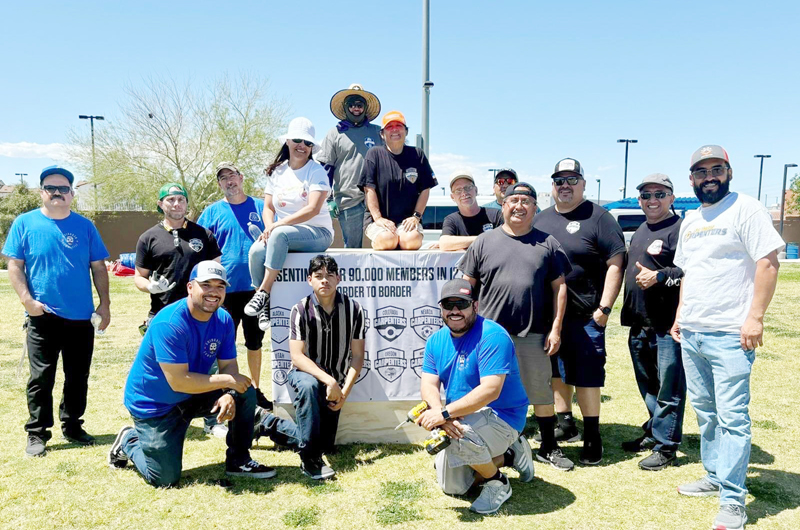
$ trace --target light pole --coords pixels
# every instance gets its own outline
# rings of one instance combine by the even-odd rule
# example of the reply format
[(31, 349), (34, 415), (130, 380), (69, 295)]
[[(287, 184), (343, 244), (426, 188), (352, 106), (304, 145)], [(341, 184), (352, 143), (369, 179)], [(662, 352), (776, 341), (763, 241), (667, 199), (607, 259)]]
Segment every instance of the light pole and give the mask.
[(422, 114), (421, 118), (422, 123), (421, 146), (426, 155), (429, 156), (429, 119), (430, 97), (430, 89), (435, 85), (430, 80), (430, 67), (429, 63), (430, 57), (430, 29), (429, 25), (430, 13), (430, 0), (423, 0), (422, 31), (422, 59), (423, 95)]
[(600, 205), (600, 195), (601, 179), (597, 178), (596, 180), (598, 187), (597, 204)]
[(763, 166), (764, 158), (769, 158), (772, 156), (770, 155), (760, 155), (756, 154), (758, 155), (754, 155), (754, 157), (760, 158), (760, 170), (759, 177), (758, 196), (758, 200), (760, 201), (762, 182), (763, 170)]
[(624, 179), (622, 191), (622, 198), (625, 199), (626, 197), (627, 178), (628, 160), (628, 154), (629, 144), (639, 142), (635, 139), (618, 139), (617, 142), (620, 143), (625, 143), (626, 147), (625, 148), (625, 160)]
[(783, 233), (784, 223), (784, 217), (785, 197), (787, 176), (787, 172), (789, 167), (798, 167), (798, 164), (785, 164), (784, 167), (783, 185), (781, 197), (780, 220), (780, 226), (779, 233), (782, 237)]
[(29, 175), (25, 173), (15, 173), (15, 175), (20, 177), (20, 185), (23, 185), (24, 187), (24, 176), (25, 176)]
[(98, 204), (97, 201), (97, 192), (96, 169), (95, 141), (94, 130), (94, 120), (104, 120), (104, 116), (79, 115), (79, 119), (89, 119), (91, 127), (92, 155), (93, 184), (94, 186), (94, 207), (96, 211)]

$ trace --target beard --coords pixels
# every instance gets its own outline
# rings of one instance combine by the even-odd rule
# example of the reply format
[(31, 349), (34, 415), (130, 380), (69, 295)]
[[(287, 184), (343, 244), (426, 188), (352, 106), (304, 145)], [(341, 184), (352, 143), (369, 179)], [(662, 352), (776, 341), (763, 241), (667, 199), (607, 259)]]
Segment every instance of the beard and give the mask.
[[(720, 181), (718, 180), (705, 181), (699, 185), (692, 185), (696, 196), (703, 204), (714, 204), (718, 202), (728, 194), (730, 181), (728, 179), (724, 182)], [(703, 190), (704, 185), (710, 182), (716, 182), (718, 186), (716, 191), (711, 191), (707, 192)]]
[(459, 334), (463, 334), (470, 330), (473, 326), (477, 318), (477, 313), (473, 311), (469, 316), (465, 316), (463, 320), (453, 323), (451, 323), (446, 317), (444, 320), (446, 326), (454, 333)]

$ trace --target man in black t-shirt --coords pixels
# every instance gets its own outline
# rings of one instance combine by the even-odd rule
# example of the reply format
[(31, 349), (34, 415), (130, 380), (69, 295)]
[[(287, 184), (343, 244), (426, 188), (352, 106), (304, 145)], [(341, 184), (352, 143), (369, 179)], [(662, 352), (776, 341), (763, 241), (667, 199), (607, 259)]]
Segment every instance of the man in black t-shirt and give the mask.
[(458, 207), (458, 211), (445, 217), (439, 242), (439, 248), (446, 251), (465, 250), (481, 234), (499, 226), (503, 221), (503, 215), (501, 210), (484, 208), (478, 205), (476, 200), (478, 192), (473, 176), (469, 170), (455, 170), (450, 177), (451, 197)]
[(670, 332), (677, 310), (683, 271), (673, 264), (682, 220), (670, 210), (673, 202), (673, 185), (668, 176), (656, 173), (646, 177), (637, 188), (640, 192), (639, 204), (646, 216), (646, 222), (639, 227), (633, 236), (628, 254), (621, 324), (630, 327), (628, 342), (638, 388), (647, 408), (650, 418), (643, 426), (644, 434), (635, 440), (621, 444), (626, 451), (636, 452), (652, 448), (653, 453), (638, 464), (640, 468), (653, 471), (661, 470), (673, 461), (681, 440), (686, 388), (680, 344), (672, 339)]
[(403, 114), (393, 110), (383, 117), (381, 135), (386, 145), (370, 148), (365, 157), (363, 171), (358, 186), (365, 193), (367, 208), (364, 218), (365, 235), (371, 240), (373, 250), (392, 250), (398, 248), (405, 250), (417, 250), (422, 246), (423, 234), (421, 221), (428, 199), (430, 189), (438, 184), (423, 150), (404, 145), (408, 130)]
[(559, 242), (570, 259), (572, 270), (566, 277), (568, 300), (562, 335), (563, 342), (558, 354), (553, 357), (553, 386), (559, 423), (556, 437), (577, 442), (581, 438), (571, 413), (573, 388), (577, 388), (578, 401), (584, 420), (584, 443), (579, 462), (585, 465), (597, 465), (602, 459), (603, 451), (599, 428), (601, 386), (605, 383), (605, 327), (622, 283), (626, 249), (622, 230), (614, 219), (604, 208), (584, 199), (585, 183), (582, 167), (577, 160), (566, 158), (558, 163), (552, 176), (554, 205), (537, 215), (533, 223), (534, 227), (553, 235)]

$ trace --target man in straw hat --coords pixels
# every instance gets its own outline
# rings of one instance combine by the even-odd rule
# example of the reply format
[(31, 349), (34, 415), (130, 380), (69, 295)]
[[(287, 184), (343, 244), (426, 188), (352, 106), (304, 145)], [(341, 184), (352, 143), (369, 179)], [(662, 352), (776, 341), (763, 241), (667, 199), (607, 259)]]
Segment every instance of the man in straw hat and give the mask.
[(384, 145), (379, 126), (371, 123), (380, 113), (380, 101), (375, 95), (365, 90), (359, 84), (353, 84), (348, 88), (336, 92), (331, 99), (330, 106), (332, 113), (341, 121), (330, 130), (322, 142), (320, 151), (316, 160), (326, 168), (334, 189), (334, 198), (338, 211), (338, 218), (346, 248), (362, 248), (363, 220), (365, 211), (364, 194), (357, 186), (364, 164), (364, 156), (371, 147)]

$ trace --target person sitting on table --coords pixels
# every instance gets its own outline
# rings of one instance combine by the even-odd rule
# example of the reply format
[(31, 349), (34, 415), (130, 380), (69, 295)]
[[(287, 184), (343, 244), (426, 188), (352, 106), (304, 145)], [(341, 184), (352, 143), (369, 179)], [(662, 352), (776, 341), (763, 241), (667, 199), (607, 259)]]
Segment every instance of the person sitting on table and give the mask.
[(329, 248), (333, 240), (333, 224), (325, 202), (331, 190), (327, 174), (323, 167), (310, 157), (320, 149), (315, 140), (315, 128), (307, 118), (297, 117), (290, 122), (287, 133), (278, 138), (283, 145), (273, 163), (265, 169), (268, 178), (265, 190), (263, 221), (266, 229), (250, 248), (249, 257), (253, 284), (258, 290), (244, 308), (244, 313), (249, 316), (258, 316), (259, 329), (266, 330), (269, 326), (270, 291), (282, 267), (289, 251), (302, 252), (320, 252)]
[(481, 234), (499, 226), (504, 222), (502, 210), (490, 209), (478, 205), (476, 200), (478, 192), (473, 175), (469, 170), (455, 170), (450, 177), (451, 197), (457, 206), (458, 211), (448, 215), (444, 219), (438, 245), (441, 250), (447, 251), (464, 250)]
[(408, 130), (403, 113), (392, 111), (383, 116), (381, 134), (386, 146), (373, 146), (365, 155), (364, 168), (358, 186), (366, 195), (367, 209), (364, 219), (365, 234), (370, 240), (374, 250), (392, 250), (398, 248), (405, 250), (416, 250), (420, 248), (423, 240), (422, 217), (429, 197), (430, 189), (438, 184), (427, 158), (423, 150), (405, 145)]
[(296, 449), (300, 454), (302, 472), (314, 480), (332, 478), (336, 473), (322, 460), (322, 453), (333, 449), (341, 409), (354, 386), (363, 365), (365, 344), (365, 321), (360, 305), (336, 289), (340, 279), (338, 265), (331, 256), (319, 255), (310, 260), (308, 281), (314, 291), (292, 308), (290, 320), (290, 351), (293, 368), (288, 375), (288, 382), (295, 394), (296, 423), (291, 420), (282, 419), (264, 409), (257, 408), (254, 437), (268, 436), (276, 443)]

